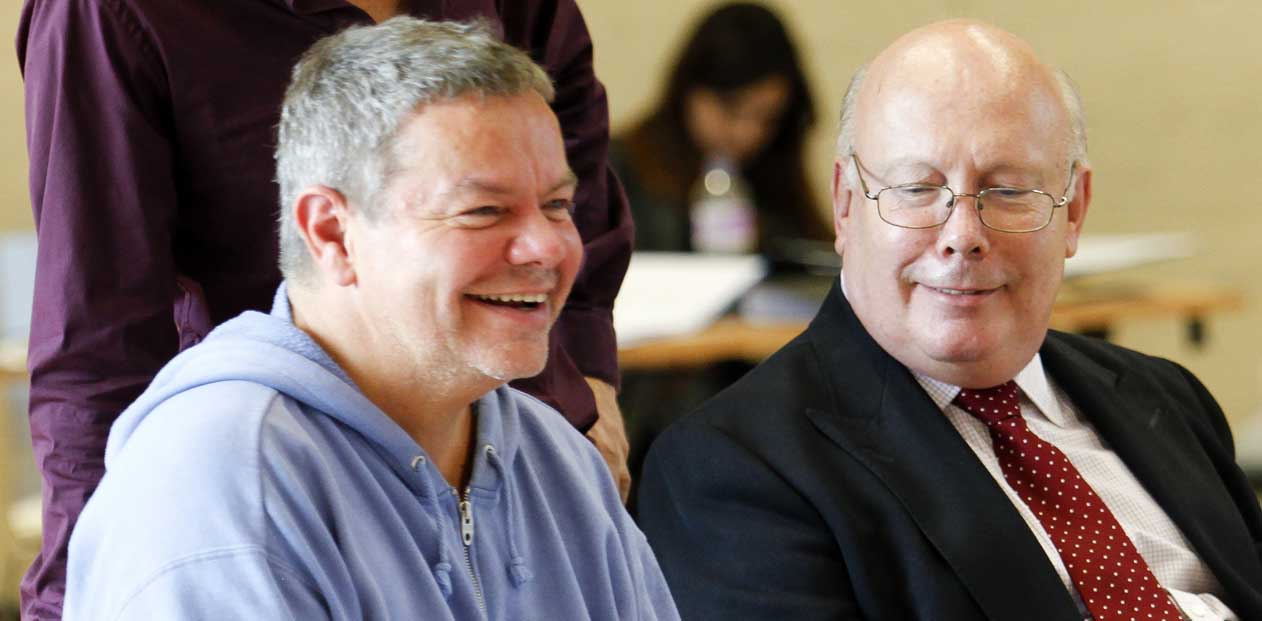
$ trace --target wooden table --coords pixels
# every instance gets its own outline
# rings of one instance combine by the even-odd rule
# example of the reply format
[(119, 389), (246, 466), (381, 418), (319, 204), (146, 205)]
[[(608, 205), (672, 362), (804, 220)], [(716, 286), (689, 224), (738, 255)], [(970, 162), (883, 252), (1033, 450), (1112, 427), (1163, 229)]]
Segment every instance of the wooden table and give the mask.
[[(1198, 344), (1204, 337), (1204, 320), (1209, 314), (1239, 309), (1243, 306), (1243, 297), (1238, 291), (1220, 286), (1188, 283), (1164, 283), (1157, 285), (1123, 285), (1093, 286), (1077, 285), (1071, 282), (1064, 285), (1054, 307), (1050, 326), (1056, 329), (1106, 337), (1118, 321), (1141, 318), (1174, 318), (1185, 322), (1189, 338)], [(699, 333), (655, 340), (620, 348), (619, 360), (622, 370), (648, 370), (674, 368), (693, 368), (727, 360), (760, 362), (806, 328), (806, 322), (751, 323), (737, 317), (726, 317)]]

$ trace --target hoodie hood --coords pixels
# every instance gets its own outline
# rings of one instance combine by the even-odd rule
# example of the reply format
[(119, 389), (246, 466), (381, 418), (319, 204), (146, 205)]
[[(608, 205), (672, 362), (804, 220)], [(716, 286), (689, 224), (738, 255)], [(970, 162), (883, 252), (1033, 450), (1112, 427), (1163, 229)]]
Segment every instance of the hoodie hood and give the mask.
[[(308, 334), (294, 325), (285, 283), (278, 287), (270, 314), (248, 311), (214, 329), (202, 342), (178, 355), (159, 372), (149, 387), (117, 420), (111, 428), (105, 458), (107, 468), (148, 414), (173, 396), (197, 387), (218, 382), (243, 381), (265, 385), (306, 406), (309, 411), (334, 418), (368, 439), (396, 468), (404, 472), (416, 469), (418, 461), (427, 461), (429, 457), (414, 439), (360, 391), (348, 375)], [(475, 401), (477, 447), (493, 446), (491, 454), (510, 464), (516, 451), (517, 401), (508, 386), (502, 386)], [(475, 453), (474, 476), (469, 485), (492, 491), (499, 487), (497, 468), (479, 467), (488, 455), (484, 449)]]

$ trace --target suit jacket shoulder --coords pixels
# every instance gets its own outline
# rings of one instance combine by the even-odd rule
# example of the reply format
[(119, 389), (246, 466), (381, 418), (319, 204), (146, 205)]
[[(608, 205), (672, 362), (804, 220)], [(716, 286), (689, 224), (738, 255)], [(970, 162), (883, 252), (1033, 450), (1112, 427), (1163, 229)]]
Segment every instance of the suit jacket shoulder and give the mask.
[(1153, 404), (1154, 408), (1180, 417), (1197, 435), (1199, 440), (1213, 444), (1213, 448), (1234, 458), (1234, 446), (1229, 425), (1220, 407), (1200, 381), (1184, 367), (1169, 360), (1144, 354), (1094, 338), (1050, 330), (1041, 352), (1049, 372), (1058, 382), (1076, 388), (1084, 374), (1097, 373), (1102, 380), (1122, 386), (1128, 393), (1141, 395), (1144, 402)]

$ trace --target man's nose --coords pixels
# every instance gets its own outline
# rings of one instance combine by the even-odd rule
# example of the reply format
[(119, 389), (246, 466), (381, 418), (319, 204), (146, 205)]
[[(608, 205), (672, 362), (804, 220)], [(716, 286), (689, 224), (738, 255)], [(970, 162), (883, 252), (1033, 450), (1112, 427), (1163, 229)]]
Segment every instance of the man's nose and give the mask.
[(944, 256), (959, 254), (965, 257), (982, 257), (989, 251), (989, 231), (981, 222), (980, 206), (976, 195), (966, 194), (957, 194), (951, 199), (949, 216), (939, 232), (937, 244), (938, 251)]
[(536, 265), (544, 267), (553, 267), (565, 260), (570, 249), (567, 234), (578, 235), (572, 223), (550, 220), (541, 212), (536, 212), (523, 216), (520, 228), (511, 242), (508, 252), (508, 260), (513, 265)]

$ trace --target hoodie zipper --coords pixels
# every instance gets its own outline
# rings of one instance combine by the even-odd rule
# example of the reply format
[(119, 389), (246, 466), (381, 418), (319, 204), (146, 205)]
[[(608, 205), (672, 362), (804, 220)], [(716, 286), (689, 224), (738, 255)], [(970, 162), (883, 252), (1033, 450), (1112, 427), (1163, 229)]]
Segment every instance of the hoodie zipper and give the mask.
[(474, 571), (471, 556), (471, 547), (474, 535), (474, 519), (471, 504), (469, 500), (470, 488), (466, 487), (459, 503), (459, 509), (461, 521), (461, 533), (464, 550), (464, 556), (467, 570), (473, 585), (475, 598), (483, 618), (487, 618), (487, 608), (478, 577)]

